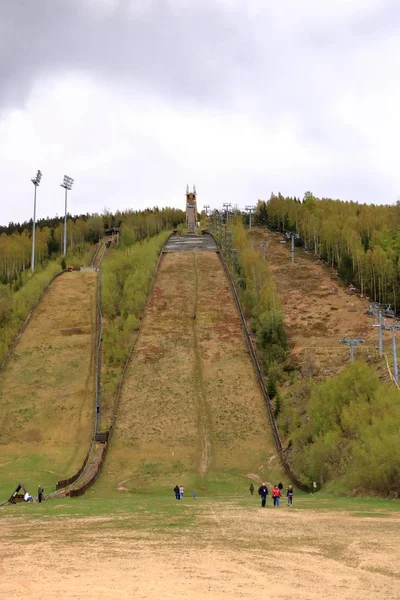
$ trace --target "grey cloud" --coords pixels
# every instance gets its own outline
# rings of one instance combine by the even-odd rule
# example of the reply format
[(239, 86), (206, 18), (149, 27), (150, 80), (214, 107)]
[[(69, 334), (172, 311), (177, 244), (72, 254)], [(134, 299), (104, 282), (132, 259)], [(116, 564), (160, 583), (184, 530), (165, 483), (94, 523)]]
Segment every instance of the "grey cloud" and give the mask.
[(86, 5), (80, 0), (38, 0), (34, 1), (6, 1), (2, 17), (4, 34), (0, 43), (0, 103), (9, 105), (22, 104), (35, 80), (42, 75), (55, 75), (66, 70), (79, 70), (96, 75), (109, 84), (122, 79), (133, 86), (151, 90), (183, 100), (188, 98), (197, 103), (212, 97), (214, 102), (224, 105), (229, 101), (226, 91), (229, 87), (229, 65), (233, 62), (250, 63), (253, 52), (249, 30), (245, 22), (237, 21), (215, 4), (195, 3), (186, 8), (173, 10), (167, 2), (160, 1), (150, 6), (149, 10), (135, 14), (129, 11), (129, 2), (121, 1), (115, 10), (103, 13)]

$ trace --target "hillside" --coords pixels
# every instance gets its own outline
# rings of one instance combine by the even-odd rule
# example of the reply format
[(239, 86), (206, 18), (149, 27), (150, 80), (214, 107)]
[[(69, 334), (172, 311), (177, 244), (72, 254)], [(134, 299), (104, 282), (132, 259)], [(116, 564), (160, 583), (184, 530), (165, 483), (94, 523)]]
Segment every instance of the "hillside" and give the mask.
[[(334, 270), (315, 258), (313, 253), (307, 252), (302, 248), (295, 248), (295, 264), (291, 264), (290, 242), (280, 243), (285, 239), (282, 234), (256, 228), (251, 235), (256, 248), (261, 241), (268, 242), (267, 259), (284, 313), (285, 325), (292, 357), (305, 376), (324, 377), (338, 373), (349, 360), (349, 346), (338, 342), (345, 336), (362, 338), (365, 342), (355, 348), (355, 356), (369, 357), (369, 362), (378, 362), (378, 356), (376, 350), (378, 345), (377, 332), (372, 326), (378, 319), (364, 314), (370, 305), (369, 299), (350, 289), (337, 275)], [(384, 351), (391, 355), (391, 332), (383, 332)]]
[(250, 480), (258, 481), (264, 478), (270, 482), (281, 475), (262, 394), (259, 389), (242, 333), (240, 321), (218, 255), (212, 252), (180, 252), (165, 255), (161, 263), (135, 352), (127, 371), (114, 432), (107, 460), (97, 488), (98, 492), (105, 493), (109, 489), (123, 493), (129, 491), (166, 489), (170, 493), (176, 482), (190, 489), (194, 486), (209, 492), (247, 490)]
[(59, 478), (72, 475), (80, 465), (88, 449), (93, 430), (94, 390), (94, 346), (96, 330), (96, 309), (97, 273), (65, 273), (53, 282), (36, 309), (13, 354), (0, 376), (0, 498), (7, 498), (17, 483), (21, 481), (33, 492), (39, 483), (49, 490)]

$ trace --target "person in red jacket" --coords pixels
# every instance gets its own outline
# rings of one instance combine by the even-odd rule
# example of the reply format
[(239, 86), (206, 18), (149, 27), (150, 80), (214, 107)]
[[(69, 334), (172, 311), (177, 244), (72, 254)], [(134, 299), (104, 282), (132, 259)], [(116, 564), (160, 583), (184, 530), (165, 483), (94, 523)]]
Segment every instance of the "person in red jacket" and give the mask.
[(272, 493), (273, 505), (279, 507), (280, 505), (281, 490), (279, 488), (277, 483), (272, 490)]

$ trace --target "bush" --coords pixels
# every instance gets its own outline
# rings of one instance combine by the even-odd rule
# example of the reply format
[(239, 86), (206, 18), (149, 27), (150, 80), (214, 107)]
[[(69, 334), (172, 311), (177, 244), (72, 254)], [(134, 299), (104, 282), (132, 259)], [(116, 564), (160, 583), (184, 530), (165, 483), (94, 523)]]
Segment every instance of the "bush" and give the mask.
[(251, 241), (242, 224), (239, 220), (233, 227), (233, 239), (234, 245), (238, 252), (239, 269), (241, 274), (239, 292), (245, 315), (250, 321), (252, 330), (256, 335), (257, 346), (260, 353), (264, 373), (268, 374), (272, 365), (283, 364), (286, 359), (287, 344), (283, 321), (283, 315), (280, 309), (277, 295), (272, 276), (267, 263), (262, 257), (260, 253), (255, 251), (251, 245)]
[[(103, 329), (102, 360), (102, 401), (103, 407), (102, 414), (108, 420), (112, 415), (111, 409), (123, 366), (127, 358), (144, 310), (160, 251), (169, 234), (165, 231), (156, 236), (127, 248), (123, 247), (115, 251), (105, 259), (102, 269), (102, 308), (104, 320)], [(104, 422), (101, 428), (105, 428)]]
[(292, 444), (293, 464), (305, 482), (318, 481), (321, 485), (330, 479), (341, 478), (350, 490), (360, 489), (378, 494), (396, 496), (400, 495), (400, 447), (398, 443), (400, 428), (400, 407), (398, 390), (382, 385), (377, 377), (365, 363), (353, 362), (339, 375), (311, 387), (305, 418), (300, 427), (296, 429), (293, 415), (288, 427)]

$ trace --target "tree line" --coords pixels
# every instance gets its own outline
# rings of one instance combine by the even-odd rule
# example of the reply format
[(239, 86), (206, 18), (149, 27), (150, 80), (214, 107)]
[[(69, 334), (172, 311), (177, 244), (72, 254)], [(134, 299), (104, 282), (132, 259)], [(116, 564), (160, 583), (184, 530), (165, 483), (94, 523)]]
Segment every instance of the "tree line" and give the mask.
[[(31, 251), (32, 245), (31, 232), (26, 228), (21, 231), (17, 227), (8, 233), (3, 232), (0, 236), (0, 365), (6, 356), (9, 348), (31, 309), (50, 280), (62, 267), (62, 262), (79, 266), (88, 263), (92, 254), (90, 245), (100, 239), (108, 228), (119, 227), (121, 252), (132, 247), (135, 241), (140, 242), (164, 232), (162, 239), (168, 234), (165, 232), (175, 227), (186, 218), (184, 211), (170, 208), (160, 209), (156, 208), (142, 211), (132, 211), (118, 212), (113, 215), (106, 210), (103, 215), (86, 215), (69, 219), (67, 228), (68, 242), (66, 261), (59, 260), (63, 245), (63, 223), (59, 221), (55, 228), (50, 226), (57, 223), (51, 220), (42, 220), (36, 230), (36, 260), (34, 273), (30, 272)], [(147, 268), (146, 247), (139, 250), (140, 244), (136, 245), (135, 256), (139, 256), (143, 267)], [(152, 257), (157, 255), (154, 249), (159, 247), (160, 242), (155, 242), (155, 247), (151, 246)], [(111, 276), (106, 267), (105, 280), (105, 293), (107, 293), (107, 278)], [(117, 289), (115, 298), (117, 303), (121, 301)], [(125, 268), (127, 263), (120, 259)], [(106, 298), (107, 315), (108, 307)]]
[[(101, 214), (72, 216), (68, 215), (67, 224), (67, 249), (83, 250), (89, 245), (97, 242), (107, 229), (116, 228), (120, 230), (120, 237), (122, 245), (128, 245), (154, 235), (166, 229), (175, 227), (186, 219), (184, 211), (171, 208), (160, 209), (156, 207), (140, 211), (129, 210), (113, 214), (106, 210)], [(22, 284), (21, 273), (29, 269), (31, 265), (32, 241), (32, 220), (24, 223), (11, 223), (6, 227), (0, 227), (0, 282), (4, 284), (14, 282), (17, 287)], [(45, 264), (48, 260), (59, 256), (63, 249), (64, 227), (64, 220), (58, 217), (37, 220), (35, 232), (35, 265)]]

